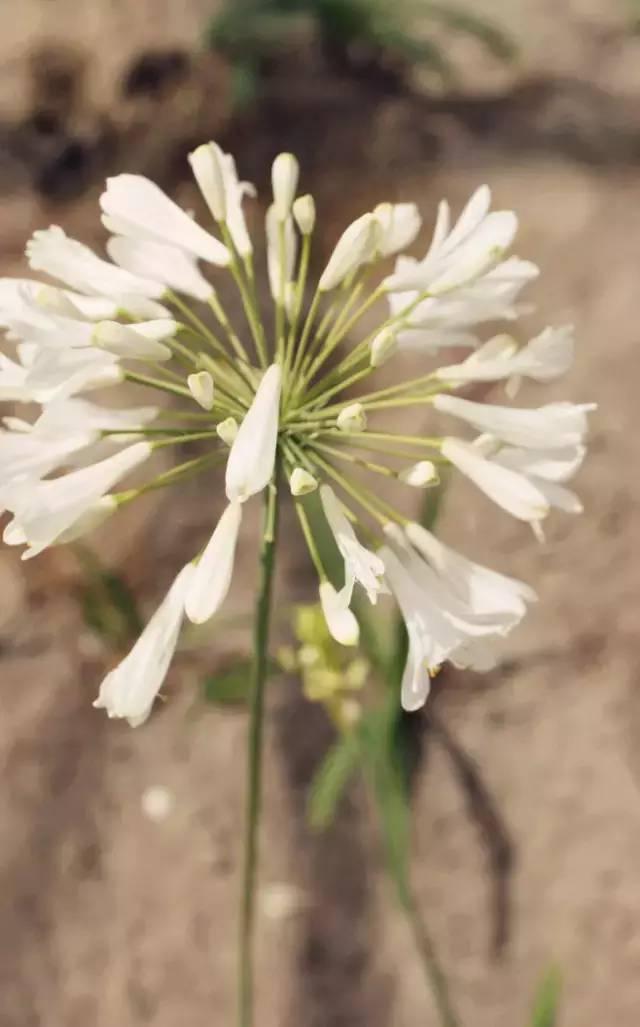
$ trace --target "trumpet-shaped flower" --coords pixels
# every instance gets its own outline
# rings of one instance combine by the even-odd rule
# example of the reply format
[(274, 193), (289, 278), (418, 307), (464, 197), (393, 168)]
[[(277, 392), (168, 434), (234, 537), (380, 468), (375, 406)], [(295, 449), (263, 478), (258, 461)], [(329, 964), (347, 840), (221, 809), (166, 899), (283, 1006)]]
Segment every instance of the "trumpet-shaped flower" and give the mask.
[(469, 401), (458, 397), (440, 394), (433, 401), (435, 408), (440, 411), (458, 417), (479, 430), (513, 445), (527, 448), (542, 449), (564, 448), (582, 444), (587, 431), (586, 413), (596, 408), (594, 404), (584, 404), (578, 405), (566, 402), (553, 403), (533, 410), (517, 409)]
[(344, 598), (347, 605), (350, 603), (355, 583), (358, 582), (365, 590), (371, 603), (375, 603), (379, 594), (388, 590), (384, 582), (384, 565), (380, 557), (363, 546), (358, 540), (354, 530), (330, 486), (325, 485), (320, 488), (320, 496), (323, 510), (339, 551), (344, 561), (345, 574)]
[(106, 220), (106, 227), (116, 234), (136, 239), (145, 239), (172, 245), (208, 262), (224, 267), (229, 263), (229, 251), (219, 240), (203, 229), (153, 182), (141, 175), (123, 174), (107, 179), (106, 189), (100, 198), (100, 204)]
[(147, 720), (156, 697), (164, 681), (177, 644), (184, 616), (185, 599), (194, 571), (192, 565), (187, 565), (179, 573), (166, 596), (129, 653), (103, 680), (94, 707), (105, 710), (110, 718), (125, 718), (132, 727), (138, 727)]

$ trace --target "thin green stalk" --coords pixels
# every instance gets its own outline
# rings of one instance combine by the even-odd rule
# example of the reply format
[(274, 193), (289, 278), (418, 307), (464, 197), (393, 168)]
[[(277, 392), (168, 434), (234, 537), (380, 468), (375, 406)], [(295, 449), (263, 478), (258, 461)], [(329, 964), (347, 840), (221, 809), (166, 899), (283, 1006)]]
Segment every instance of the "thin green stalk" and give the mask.
[(130, 382), (143, 385), (176, 395), (192, 399), (190, 392), (186, 387), (175, 384), (155, 378), (139, 374), (135, 372), (127, 371), (124, 374), (124, 379)]
[(265, 687), (268, 668), (268, 643), (274, 573), (278, 514), (277, 471), (276, 478), (268, 490), (265, 506), (264, 529), (260, 558), (261, 576), (254, 621), (254, 658), (250, 707), (247, 773), (247, 802), (244, 841), (244, 857), (239, 946), (238, 987), (238, 1027), (253, 1027), (254, 928), (256, 881), (258, 861), (258, 837), (261, 809), (262, 759)]

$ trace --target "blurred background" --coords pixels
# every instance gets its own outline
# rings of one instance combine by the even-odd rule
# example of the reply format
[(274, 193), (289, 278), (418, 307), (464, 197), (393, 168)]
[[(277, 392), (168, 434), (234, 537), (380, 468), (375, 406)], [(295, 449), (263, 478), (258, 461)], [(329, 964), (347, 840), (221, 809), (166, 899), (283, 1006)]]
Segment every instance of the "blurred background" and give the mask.
[[(514, 207), (522, 220), (516, 253), (541, 265), (529, 327), (576, 323), (578, 355), (570, 378), (543, 391), (523, 388), (523, 405), (563, 398), (598, 402), (589, 456), (577, 482), (586, 515), (552, 519), (545, 546), (460, 481), (447, 492), (438, 530), (466, 553), (530, 582), (541, 596), (498, 669), (487, 676), (443, 673), (428, 708), (411, 718), (413, 833), (411, 871), (416, 899), (439, 952), (464, 1027), (525, 1027), (541, 973), (555, 964), (563, 980), (559, 1027), (636, 1027), (640, 1021), (640, 698), (637, 666), (640, 576), (636, 547), (638, 506), (640, 211), (640, 12), (624, 0), (395, 0), (85, 0), (23, 0), (3, 5), (0, 39), (0, 274), (25, 275), (24, 242), (33, 229), (55, 223), (90, 245), (103, 245), (96, 203), (105, 175), (122, 170), (147, 173), (188, 206), (196, 202), (184, 156), (195, 144), (213, 137), (235, 153), (241, 175), (259, 186), (253, 224), (262, 220), (271, 158), (283, 148), (296, 151), (303, 165), (302, 190), (314, 192), (320, 213), (318, 265), (347, 221), (384, 199), (416, 200), (429, 230), (442, 195), (458, 209), (478, 183), (490, 183), (497, 207)], [(232, 1023), (245, 718), (241, 696), (210, 694), (209, 676), (245, 653), (257, 546), (249, 525), (231, 600), (231, 620), (177, 660), (164, 703), (145, 727), (134, 732), (90, 708), (102, 674), (211, 522), (222, 498), (197, 484), (173, 494), (156, 493), (129, 507), (86, 547), (53, 549), (25, 566), (12, 551), (0, 551), (0, 1024), (4, 1027), (186, 1027)], [(330, 722), (293, 676), (275, 681), (270, 692), (258, 973), (258, 1027), (428, 1027), (437, 1023), (412, 940), (386, 875), (369, 796), (356, 779), (325, 832), (313, 835), (307, 823), (308, 786), (333, 737)], [(310, 598), (313, 585), (305, 554), (293, 541), (285, 548), (276, 634), (289, 637), (288, 597)]]

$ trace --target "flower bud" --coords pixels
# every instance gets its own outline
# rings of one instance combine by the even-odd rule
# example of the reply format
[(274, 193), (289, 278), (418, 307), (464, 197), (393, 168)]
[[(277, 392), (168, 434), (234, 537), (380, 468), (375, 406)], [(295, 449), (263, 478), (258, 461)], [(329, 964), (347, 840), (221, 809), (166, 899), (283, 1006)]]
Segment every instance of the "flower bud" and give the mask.
[(291, 494), (296, 497), (305, 495), (314, 491), (318, 488), (318, 482), (316, 478), (304, 469), (300, 467), (295, 467), (290, 477), (289, 482)]
[(219, 221), (226, 220), (226, 195), (224, 182), (223, 161), (224, 156), (217, 144), (211, 142), (200, 146), (190, 154), (188, 158), (193, 174), (205, 200), (214, 218)]
[(361, 403), (356, 402), (345, 407), (340, 413), (337, 418), (336, 424), (339, 429), (344, 432), (350, 432), (363, 431), (366, 427), (367, 422), (366, 415)]
[(431, 461), (426, 460), (418, 462), (410, 467), (405, 469), (399, 473), (399, 477), (404, 483), (413, 487), (420, 488), (432, 484), (436, 484), (438, 480), (438, 475), (434, 464)]
[(303, 236), (310, 235), (314, 228), (316, 216), (315, 203), (313, 198), (309, 193), (296, 199), (293, 204), (293, 215), (299, 230)]
[(397, 338), (393, 329), (389, 328), (384, 328), (373, 340), (370, 347), (370, 363), (372, 367), (379, 367), (394, 353), (397, 348)]
[(187, 379), (188, 388), (196, 402), (206, 411), (210, 411), (214, 404), (214, 382), (211, 375), (208, 371), (205, 370), (189, 375)]
[(281, 153), (275, 159), (272, 166), (272, 186), (277, 219), (283, 222), (289, 215), (297, 187), (299, 174), (299, 165), (297, 159), (290, 153)]
[(351, 224), (340, 237), (328, 262), (320, 278), (318, 287), (321, 292), (329, 291), (337, 287), (349, 273), (355, 270), (374, 256), (379, 228), (377, 220), (370, 212), (363, 215)]
[(234, 417), (229, 417), (216, 425), (216, 432), (221, 439), (229, 446), (231, 446), (235, 440), (238, 430), (238, 424)]
[(359, 639), (359, 625), (353, 613), (344, 602), (341, 596), (328, 581), (323, 581), (319, 587), (320, 600), (327, 627), (332, 637), (342, 645), (349, 646), (357, 644)]
[[(147, 361), (163, 361), (170, 360), (172, 356), (172, 350), (161, 341), (142, 333), (133, 326), (124, 325), (114, 321), (101, 321), (93, 328), (92, 339), (94, 345), (124, 359), (139, 359)], [(168, 326), (173, 323), (167, 322)]]

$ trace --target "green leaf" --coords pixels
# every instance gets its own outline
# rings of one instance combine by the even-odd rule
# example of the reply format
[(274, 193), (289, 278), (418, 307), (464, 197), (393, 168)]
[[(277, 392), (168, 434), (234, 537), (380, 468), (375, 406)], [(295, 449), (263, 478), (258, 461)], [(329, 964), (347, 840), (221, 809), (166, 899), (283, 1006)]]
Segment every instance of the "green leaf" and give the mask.
[(328, 751), (316, 772), (310, 787), (308, 799), (308, 817), (311, 827), (317, 830), (324, 830), (333, 820), (339, 802), (351, 778), (358, 767), (362, 753), (360, 737), (356, 730), (341, 736)]
[(210, 703), (226, 705), (244, 704), (248, 701), (251, 689), (252, 671), (251, 661), (244, 660), (205, 679), (202, 686), (205, 700)]
[(557, 1027), (562, 983), (561, 974), (559, 968), (555, 966), (551, 966), (544, 975), (538, 988), (534, 1001), (532, 1015), (530, 1021), (530, 1027)]
[(133, 593), (122, 576), (103, 566), (97, 556), (87, 546), (75, 545), (74, 550), (83, 568), (85, 579), (79, 590), (79, 598), (85, 623), (95, 632), (116, 647), (126, 645), (141, 632), (143, 625)]
[[(215, 674), (208, 676), (202, 683), (202, 690), (205, 701), (215, 704), (226, 705), (246, 704), (249, 700), (251, 692), (253, 663), (251, 659), (243, 659), (222, 670)], [(269, 661), (267, 671), (269, 675), (276, 674), (280, 669), (275, 661)]]

